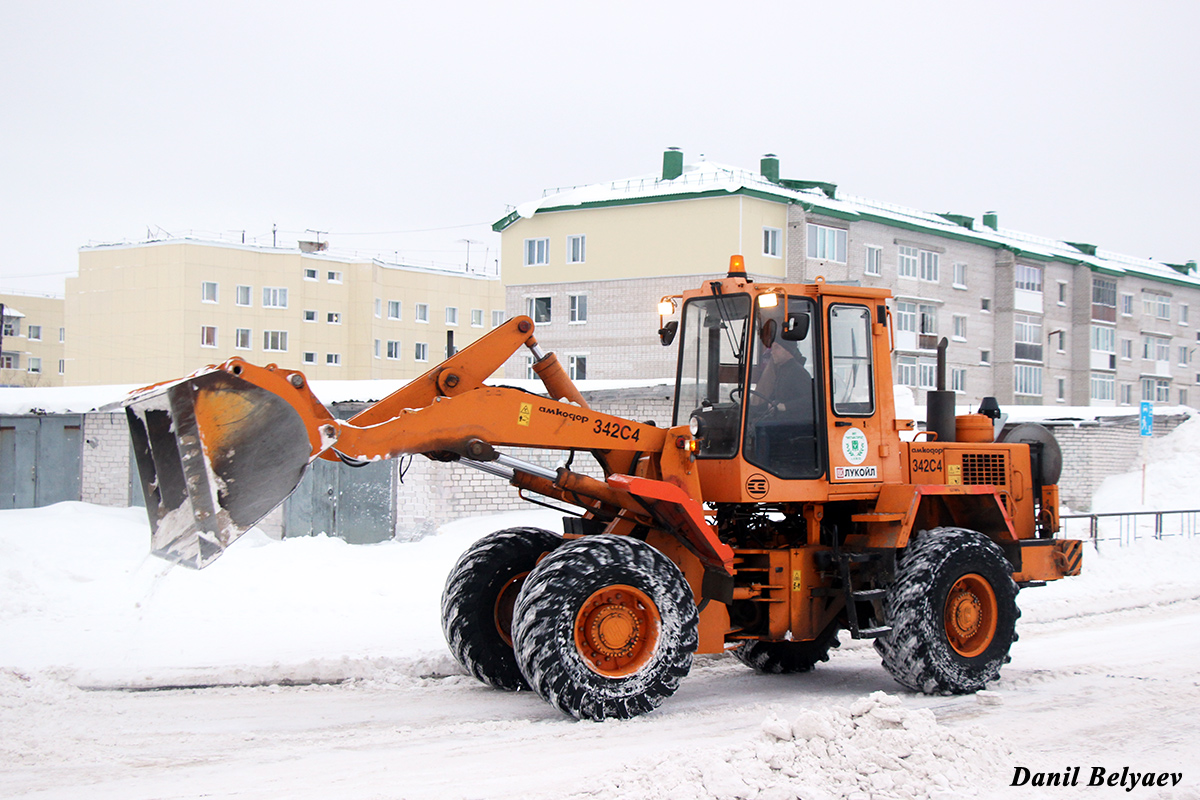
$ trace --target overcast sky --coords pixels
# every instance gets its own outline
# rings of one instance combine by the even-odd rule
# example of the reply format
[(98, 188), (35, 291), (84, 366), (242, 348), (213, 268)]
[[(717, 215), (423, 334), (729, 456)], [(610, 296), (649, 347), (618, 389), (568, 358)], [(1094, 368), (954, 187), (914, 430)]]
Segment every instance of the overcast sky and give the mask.
[(975, 215), (995, 209), (1004, 227), (1172, 262), (1200, 259), (1198, 4), (1181, 2), (827, 3), (800, 2), (581, 3), (231, 2), (64, 3), (0, 0), (0, 232), (0, 290), (60, 293), (83, 245), (197, 230), (269, 240), (273, 225), (293, 240), (307, 229), (321, 231), (334, 248), (397, 253), (409, 260), (461, 265), (471, 239), (471, 260), (495, 259), (499, 239), (489, 227), (513, 205), (540, 197), (544, 188), (604, 181), (657, 171), (666, 146), (722, 163), (756, 169), (762, 153), (778, 153), (783, 177), (832, 181), (847, 193), (928, 210)]

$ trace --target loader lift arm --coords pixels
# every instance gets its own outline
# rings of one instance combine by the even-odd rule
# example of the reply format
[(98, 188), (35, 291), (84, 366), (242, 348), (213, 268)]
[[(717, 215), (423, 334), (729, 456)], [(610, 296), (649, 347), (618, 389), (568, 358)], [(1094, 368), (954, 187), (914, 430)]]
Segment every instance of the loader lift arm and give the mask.
[[(362, 463), (414, 454), (493, 467), (514, 463), (495, 451), (500, 446), (590, 451), (606, 477), (636, 473), (648, 480), (661, 480), (656, 461), (639, 455), (661, 453), (667, 442), (667, 430), (591, 410), (555, 356), (538, 347), (531, 318), (515, 317), (405, 386), (346, 421), (337, 420), (313, 394), (303, 374), (269, 365), (261, 368), (236, 357), (178, 381), (136, 391), (125, 403), (147, 504), (154, 553), (193, 567), (203, 567), (296, 489), (309, 463), (317, 458)], [(644, 524), (657, 516), (625, 485), (597, 480), (564, 469), (522, 475), (521, 488), (575, 503), (609, 518), (622, 513)], [(534, 370), (548, 390), (549, 399), (516, 388), (487, 386), (483, 382), (524, 345), (535, 355)], [(729, 556), (713, 532), (691, 524), (681, 533), (715, 565), (728, 566)]]

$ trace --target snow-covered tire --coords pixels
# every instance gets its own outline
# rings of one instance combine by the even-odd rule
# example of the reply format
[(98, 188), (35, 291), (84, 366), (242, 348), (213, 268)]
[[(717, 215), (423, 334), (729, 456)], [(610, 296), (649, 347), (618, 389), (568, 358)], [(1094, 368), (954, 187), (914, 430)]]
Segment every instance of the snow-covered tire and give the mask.
[(885, 599), (885, 609), (892, 631), (874, 642), (884, 664), (897, 682), (909, 689), (929, 694), (968, 693), (983, 689), (988, 682), (996, 680), (1015, 637), (1016, 619), (1021, 615), (1016, 604), (1017, 587), (1012, 578), (1012, 567), (997, 544), (978, 532), (952, 527), (919, 532), (899, 557), (895, 579)]
[(442, 628), (451, 653), (468, 672), (486, 684), (502, 690), (518, 690), (528, 688), (514, 657), (511, 635), (511, 614), (522, 583), (541, 555), (562, 545), (562, 538), (547, 530), (529, 527), (516, 527), (498, 531), (482, 538), (462, 555), (448, 576), (441, 600)]
[(836, 622), (829, 625), (816, 639), (809, 641), (749, 641), (731, 651), (738, 660), (758, 672), (768, 674), (797, 674), (811, 671), (819, 663), (829, 660), (829, 650), (841, 645), (837, 637), (838, 627)]
[(629, 537), (601, 533), (568, 542), (546, 557), (529, 575), (519, 595), (513, 619), (513, 639), (517, 662), (530, 687), (545, 700), (576, 719), (630, 718), (649, 712), (674, 693), (690, 669), (698, 643), (698, 618), (694, 595), (678, 566), (649, 544)]

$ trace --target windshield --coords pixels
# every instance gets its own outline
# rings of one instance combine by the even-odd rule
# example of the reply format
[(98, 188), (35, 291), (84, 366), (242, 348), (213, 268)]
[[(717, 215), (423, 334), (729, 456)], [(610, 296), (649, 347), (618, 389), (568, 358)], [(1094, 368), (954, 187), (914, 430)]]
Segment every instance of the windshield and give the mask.
[(694, 416), (699, 417), (704, 430), (697, 455), (703, 457), (731, 457), (737, 454), (739, 442), (741, 388), (745, 370), (746, 343), (751, 304), (748, 295), (728, 295), (689, 300), (685, 305), (682, 320), (680, 355), (674, 424), (682, 424)]

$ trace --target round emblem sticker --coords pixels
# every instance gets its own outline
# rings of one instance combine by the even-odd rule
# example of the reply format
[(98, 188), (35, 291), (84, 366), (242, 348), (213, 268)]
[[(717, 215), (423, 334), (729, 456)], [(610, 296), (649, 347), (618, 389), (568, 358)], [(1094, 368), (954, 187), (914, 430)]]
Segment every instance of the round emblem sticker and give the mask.
[(854, 465), (859, 465), (867, 458), (868, 446), (866, 435), (859, 429), (852, 427), (845, 432), (842, 441), (842, 448), (847, 461)]

